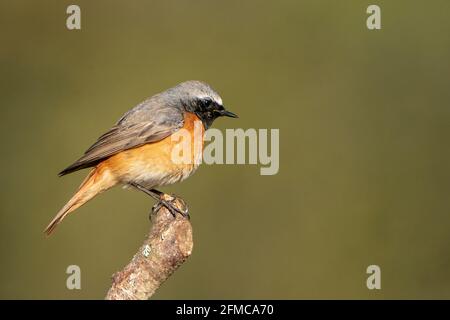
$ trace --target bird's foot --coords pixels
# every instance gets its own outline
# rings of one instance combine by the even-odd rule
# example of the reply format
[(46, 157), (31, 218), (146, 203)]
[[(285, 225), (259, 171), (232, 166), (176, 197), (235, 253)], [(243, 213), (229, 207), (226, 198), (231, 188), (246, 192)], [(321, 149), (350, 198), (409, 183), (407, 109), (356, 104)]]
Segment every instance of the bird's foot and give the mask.
[(188, 219), (190, 219), (190, 217), (188, 213), (188, 208), (184, 200), (173, 195), (165, 194), (161, 194), (160, 197), (159, 201), (153, 206), (152, 211), (152, 212), (150, 216), (150, 219), (153, 214), (155, 214), (163, 207), (167, 208), (171, 214), (175, 217), (176, 217), (176, 212), (180, 214), (184, 217)]

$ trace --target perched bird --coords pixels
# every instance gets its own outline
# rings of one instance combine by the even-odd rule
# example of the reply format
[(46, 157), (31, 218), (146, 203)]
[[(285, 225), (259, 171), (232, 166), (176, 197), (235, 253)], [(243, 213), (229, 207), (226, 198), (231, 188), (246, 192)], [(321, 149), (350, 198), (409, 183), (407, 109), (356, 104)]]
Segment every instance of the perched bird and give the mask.
[[(62, 176), (84, 168), (94, 167), (90, 172), (75, 194), (57, 214), (44, 231), (47, 235), (51, 234), (57, 225), (70, 213), (100, 193), (107, 190), (116, 185), (127, 185), (138, 189), (158, 200), (157, 207), (166, 206), (174, 216), (176, 212), (187, 215), (168, 201), (165, 194), (155, 189), (157, 187), (172, 184), (183, 180), (190, 176), (198, 167), (198, 162), (194, 160), (202, 157), (203, 149), (203, 132), (210, 127), (215, 119), (222, 116), (237, 117), (234, 113), (225, 110), (221, 98), (208, 84), (198, 81), (187, 81), (149, 98), (124, 114), (110, 130), (101, 136), (85, 153), (80, 159), (59, 173)], [(192, 135), (192, 142), (199, 138), (201, 142), (201, 148), (190, 148), (192, 162), (185, 163), (173, 162), (172, 151), (177, 142), (171, 136), (182, 128)], [(200, 123), (201, 131), (194, 130), (195, 122)]]

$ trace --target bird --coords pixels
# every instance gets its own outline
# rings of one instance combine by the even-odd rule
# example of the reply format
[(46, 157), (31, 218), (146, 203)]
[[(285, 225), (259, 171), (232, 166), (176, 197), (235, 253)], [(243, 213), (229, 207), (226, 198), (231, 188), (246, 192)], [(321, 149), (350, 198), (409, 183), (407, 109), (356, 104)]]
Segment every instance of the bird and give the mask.
[[(108, 131), (99, 137), (95, 143), (86, 150), (83, 156), (59, 173), (60, 177), (85, 168), (92, 168), (89, 173), (73, 196), (57, 214), (44, 230), (45, 235), (50, 235), (66, 216), (99, 194), (117, 185), (135, 188), (153, 197), (157, 202), (153, 208), (165, 207), (174, 215), (178, 213), (186, 216), (188, 212), (178, 209), (173, 202), (174, 198), (156, 189), (160, 187), (183, 181), (194, 173), (199, 165), (199, 161), (181, 162), (172, 160), (172, 151), (178, 142), (172, 136), (183, 129), (191, 135), (193, 141), (200, 139), (201, 143), (200, 148), (192, 148), (188, 156), (192, 159), (197, 159), (203, 155), (203, 134), (210, 127), (216, 118), (223, 117), (237, 118), (237, 115), (225, 109), (221, 97), (211, 86), (204, 82), (191, 79), (152, 96), (125, 113)], [(199, 130), (194, 130), (196, 124), (200, 123)]]

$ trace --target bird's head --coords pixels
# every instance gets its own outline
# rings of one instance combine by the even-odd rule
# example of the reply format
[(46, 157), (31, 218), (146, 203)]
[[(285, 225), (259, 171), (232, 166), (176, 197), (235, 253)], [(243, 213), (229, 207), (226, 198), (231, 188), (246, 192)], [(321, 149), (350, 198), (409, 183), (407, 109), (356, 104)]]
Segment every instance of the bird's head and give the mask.
[(223, 116), (237, 118), (237, 115), (225, 109), (221, 98), (218, 93), (211, 88), (208, 84), (198, 81), (186, 81), (168, 90), (167, 93), (172, 99), (178, 103), (188, 112), (196, 114), (202, 121), (206, 129), (210, 127), (215, 119)]

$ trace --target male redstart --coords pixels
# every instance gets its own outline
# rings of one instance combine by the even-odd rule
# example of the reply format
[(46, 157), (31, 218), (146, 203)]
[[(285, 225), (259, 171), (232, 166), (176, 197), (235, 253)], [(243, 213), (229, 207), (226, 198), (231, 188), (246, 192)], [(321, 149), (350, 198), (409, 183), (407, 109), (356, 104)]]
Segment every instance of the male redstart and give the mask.
[[(237, 117), (234, 113), (225, 110), (220, 96), (208, 84), (198, 81), (187, 81), (151, 97), (124, 114), (114, 126), (99, 138), (85, 153), (80, 159), (59, 173), (62, 176), (84, 168), (95, 167), (90, 172), (75, 194), (57, 214), (44, 231), (48, 236), (62, 220), (70, 213), (100, 193), (120, 184), (131, 186), (146, 193), (159, 201), (155, 207), (165, 206), (174, 216), (177, 212), (187, 216), (187, 213), (175, 207), (168, 196), (154, 188), (185, 180), (197, 169), (199, 162), (194, 160), (202, 157), (203, 149), (203, 134), (212, 124), (215, 119), (222, 116)], [(186, 163), (173, 162), (172, 151), (175, 144), (171, 136), (183, 128), (193, 137), (192, 141), (196, 140), (194, 126), (195, 121), (201, 121), (201, 148), (192, 147), (190, 156), (193, 161)]]

